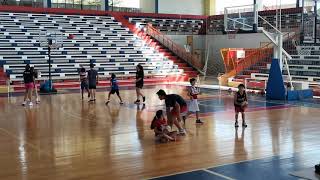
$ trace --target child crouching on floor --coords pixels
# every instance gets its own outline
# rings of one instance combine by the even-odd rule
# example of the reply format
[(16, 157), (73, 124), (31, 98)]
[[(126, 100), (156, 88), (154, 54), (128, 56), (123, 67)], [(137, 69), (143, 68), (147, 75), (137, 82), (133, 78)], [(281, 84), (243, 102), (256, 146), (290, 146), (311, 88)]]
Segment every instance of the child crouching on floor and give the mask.
[(151, 126), (150, 128), (154, 130), (156, 138), (156, 141), (158, 141), (162, 143), (165, 143), (169, 141), (175, 141), (176, 139), (177, 132), (176, 131), (170, 132), (170, 128), (167, 123), (166, 119), (164, 117), (163, 112), (162, 110), (158, 110), (151, 124)]

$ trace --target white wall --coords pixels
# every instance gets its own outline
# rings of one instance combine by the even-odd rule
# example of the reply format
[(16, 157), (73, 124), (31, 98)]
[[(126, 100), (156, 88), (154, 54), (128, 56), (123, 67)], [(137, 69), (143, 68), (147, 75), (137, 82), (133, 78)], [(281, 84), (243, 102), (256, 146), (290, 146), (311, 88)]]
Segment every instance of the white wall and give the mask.
[(159, 13), (176, 14), (180, 14), (199, 15), (203, 15), (204, 13), (204, 1), (202, 0), (159, 0)]
[[(194, 43), (193, 46), (194, 50), (198, 49), (202, 51), (202, 62), (205, 62), (206, 55), (207, 49), (209, 52), (208, 73), (212, 75), (216, 75), (224, 72), (224, 64), (221, 56), (220, 49), (225, 48), (256, 48), (260, 47), (260, 42), (270, 42), (264, 34), (260, 33), (253, 33), (251, 34), (237, 34), (235, 39), (229, 39), (227, 35), (196, 35), (192, 38)], [(187, 40), (187, 35), (168, 35), (172, 40), (182, 46), (186, 44)]]
[(141, 12), (148, 13), (155, 13), (155, 0), (140, 0), (140, 4)]

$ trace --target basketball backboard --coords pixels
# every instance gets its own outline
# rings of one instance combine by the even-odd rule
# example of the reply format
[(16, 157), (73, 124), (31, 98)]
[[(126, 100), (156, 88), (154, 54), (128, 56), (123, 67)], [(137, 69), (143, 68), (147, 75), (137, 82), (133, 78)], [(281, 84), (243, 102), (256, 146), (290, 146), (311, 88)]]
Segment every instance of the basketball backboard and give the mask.
[(44, 47), (48, 47), (49, 46), (53, 48), (57, 48), (62, 46), (63, 42), (63, 33), (59, 31), (41, 31), (39, 34), (39, 38), (40, 46)]
[(233, 31), (256, 31), (258, 22), (258, 12), (257, 5), (252, 4), (250, 5), (244, 5), (240, 6), (226, 7), (224, 10), (224, 27), (226, 32)]

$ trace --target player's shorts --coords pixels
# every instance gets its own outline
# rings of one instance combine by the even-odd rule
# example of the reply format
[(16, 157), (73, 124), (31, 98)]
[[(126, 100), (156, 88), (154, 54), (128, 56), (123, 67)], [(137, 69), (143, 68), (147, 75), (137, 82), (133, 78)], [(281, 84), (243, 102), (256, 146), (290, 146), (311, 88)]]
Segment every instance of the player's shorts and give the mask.
[[(183, 106), (180, 106), (180, 114), (181, 116), (185, 116), (187, 114), (188, 110), (188, 109), (187, 105)], [(176, 109), (172, 109), (171, 112), (172, 115), (177, 117), (178, 115), (178, 113), (174, 110)]]
[(117, 93), (115, 94), (119, 95), (119, 89), (113, 89), (109, 92), (112, 94), (113, 94)]

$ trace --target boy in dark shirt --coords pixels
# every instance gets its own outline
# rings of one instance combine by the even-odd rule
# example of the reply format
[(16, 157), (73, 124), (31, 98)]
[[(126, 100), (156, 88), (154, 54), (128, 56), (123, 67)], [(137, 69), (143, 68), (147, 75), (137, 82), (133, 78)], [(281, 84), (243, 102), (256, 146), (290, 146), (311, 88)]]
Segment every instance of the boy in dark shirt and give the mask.
[(185, 130), (181, 127), (180, 123), (182, 118), (180, 117), (183, 116), (184, 121), (188, 110), (187, 105), (187, 104), (184, 99), (180, 96), (176, 94), (171, 94), (167, 95), (165, 91), (161, 89), (157, 92), (157, 94), (160, 100), (165, 100), (166, 110), (167, 114), (167, 118), (170, 126), (173, 124), (179, 129), (179, 133), (181, 134), (185, 134)]
[(112, 73), (110, 82), (111, 86), (111, 90), (108, 95), (108, 99), (106, 103), (107, 106), (110, 101), (110, 98), (111, 94), (115, 94), (116, 93), (120, 101), (120, 104), (123, 104), (123, 102), (119, 92), (119, 88), (118, 83), (116, 77), (117, 76), (113, 73)]
[(96, 86), (98, 82), (98, 73), (94, 68), (94, 64), (90, 64), (90, 69), (87, 74), (88, 74), (89, 89), (91, 98), (90, 101), (95, 101), (96, 99), (95, 94), (96, 96)]

